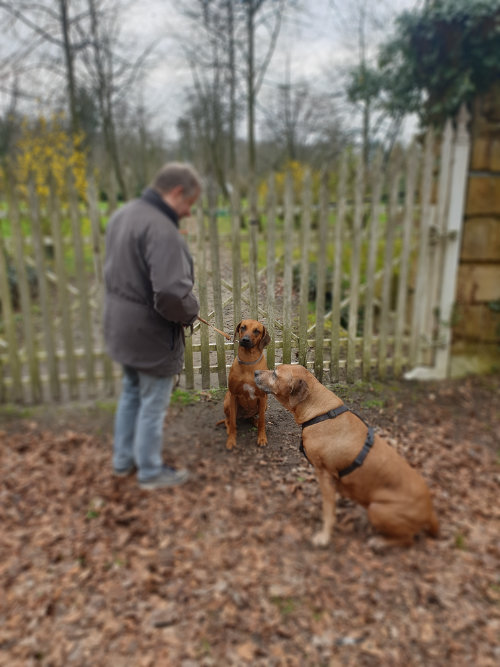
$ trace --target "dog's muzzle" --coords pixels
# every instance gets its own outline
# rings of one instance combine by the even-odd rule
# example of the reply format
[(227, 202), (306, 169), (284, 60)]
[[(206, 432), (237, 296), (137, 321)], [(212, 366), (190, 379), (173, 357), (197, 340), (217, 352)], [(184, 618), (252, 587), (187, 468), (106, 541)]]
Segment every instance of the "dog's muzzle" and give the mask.
[(271, 393), (271, 391), (269, 387), (264, 385), (259, 381), (260, 379), (260, 375), (261, 371), (257, 369), (254, 373), (255, 382), (258, 388), (265, 392), (266, 393)]
[(247, 336), (245, 336), (239, 340), (239, 344), (243, 346), (242, 347), (246, 348), (250, 348), (254, 346), (253, 345), (251, 339)]

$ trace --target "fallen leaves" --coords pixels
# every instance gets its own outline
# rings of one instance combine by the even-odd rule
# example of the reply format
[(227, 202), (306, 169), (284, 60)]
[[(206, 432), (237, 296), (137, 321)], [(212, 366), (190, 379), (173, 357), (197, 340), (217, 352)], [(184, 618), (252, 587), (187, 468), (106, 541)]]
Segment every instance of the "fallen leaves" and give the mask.
[(236, 452), (225, 451), (225, 430), (214, 426), (222, 411), (221, 402), (207, 401), (176, 410), (165, 426), (167, 462), (188, 465), (194, 480), (180, 489), (143, 493), (133, 476), (119, 480), (111, 476), (110, 439), (93, 435), (91, 423), (58, 428), (33, 420), (3, 434), (1, 451), (0, 534), (0, 664), (82, 665), (97, 664), (189, 666), (214, 665), (439, 665), (498, 665), (500, 620), (500, 475), (496, 435), (500, 376), (489, 380), (479, 379), (433, 386), (430, 408), (428, 392), (407, 385), (381, 410), (356, 408), (428, 479), (441, 523), (440, 539), (418, 538), (412, 548), (376, 555), (367, 545), (373, 534), (363, 510), (346, 500), (338, 501), (336, 531), (330, 548), (314, 549), (309, 543), (320, 522), (320, 494), (314, 474), (298, 450), (300, 434), (290, 415), (273, 400), (269, 404), (268, 448), (256, 448), (254, 430), (241, 424)]

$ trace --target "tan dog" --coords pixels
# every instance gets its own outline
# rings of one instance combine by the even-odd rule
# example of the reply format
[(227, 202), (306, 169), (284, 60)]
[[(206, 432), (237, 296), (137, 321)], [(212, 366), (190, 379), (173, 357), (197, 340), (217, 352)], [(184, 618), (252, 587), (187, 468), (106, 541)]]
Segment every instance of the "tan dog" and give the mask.
[(267, 407), (267, 394), (256, 387), (254, 376), (254, 370), (259, 369), (268, 369), (263, 350), (271, 340), (265, 328), (260, 322), (252, 319), (244, 319), (236, 326), (235, 335), (239, 340), (238, 352), (230, 370), (228, 382), (228, 388), (224, 400), (225, 423), (228, 437), (226, 444), (227, 449), (232, 450), (236, 444), (237, 427), (236, 423), (237, 417), (254, 418), (258, 429), (257, 444), (263, 446), (267, 444), (265, 421), (265, 414)]
[[(327, 546), (335, 521), (335, 490), (365, 507), (372, 525), (389, 538), (382, 541), (374, 539), (371, 546), (410, 545), (418, 531), (426, 530), (435, 537), (438, 532), (438, 521), (434, 512), (428, 487), (423, 479), (388, 443), (368, 429), (364, 422), (346, 408), (340, 398), (321, 384), (310, 372), (300, 365), (281, 365), (274, 371), (255, 371), (256, 383), (262, 390), (274, 395), (283, 406), (293, 413), (296, 423), (303, 426), (303, 451), (315, 469), (320, 486), (323, 508), (323, 529), (313, 537), (315, 546)], [(366, 455), (364, 461), (354, 464), (362, 449)], [(325, 414), (322, 420), (313, 419)], [(327, 416), (328, 411), (337, 411)], [(312, 419), (315, 423), (306, 425)]]

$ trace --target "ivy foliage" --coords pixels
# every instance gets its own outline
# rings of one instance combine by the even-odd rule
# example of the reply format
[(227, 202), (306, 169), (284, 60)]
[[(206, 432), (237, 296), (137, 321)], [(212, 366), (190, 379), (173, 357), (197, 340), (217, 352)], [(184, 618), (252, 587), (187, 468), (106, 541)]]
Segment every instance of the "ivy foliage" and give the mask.
[(470, 104), (475, 97), (490, 90), (500, 79), (500, 0), (430, 0), (422, 8), (403, 12), (397, 19), (395, 36), (382, 46), (379, 56), (379, 64), (382, 74), (385, 107), (394, 115), (402, 113), (418, 113), (423, 125), (441, 125), (448, 116), (455, 116), (463, 102)]

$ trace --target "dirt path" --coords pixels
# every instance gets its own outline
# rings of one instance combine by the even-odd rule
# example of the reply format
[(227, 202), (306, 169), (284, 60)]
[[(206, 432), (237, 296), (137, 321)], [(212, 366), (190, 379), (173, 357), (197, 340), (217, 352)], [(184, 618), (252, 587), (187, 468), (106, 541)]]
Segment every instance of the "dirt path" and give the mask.
[(312, 470), (298, 451), (299, 431), (290, 415), (271, 398), (268, 413), (268, 448), (257, 449), (255, 428), (241, 423), (237, 451), (225, 451), (225, 430), (214, 423), (222, 417), (222, 401), (206, 395), (193, 405), (173, 405), (165, 426), (166, 461), (191, 468), (193, 480), (179, 490), (140, 492), (133, 477), (117, 480), (110, 475), (110, 440), (112, 413), (101, 408), (46, 409), (22, 419), (2, 419), (0, 532), (0, 665), (180, 666), (287, 665), (415, 665), (492, 666), (500, 663), (500, 462), (498, 445), (500, 375), (433, 385), (405, 383), (337, 388), (339, 395), (373, 424), (424, 475), (432, 489), (442, 528), (439, 540), (420, 537), (412, 548), (375, 555), (366, 544), (373, 533), (362, 511), (347, 501), (339, 501), (336, 532), (330, 549), (314, 549), (309, 542), (320, 523), (320, 496)]

